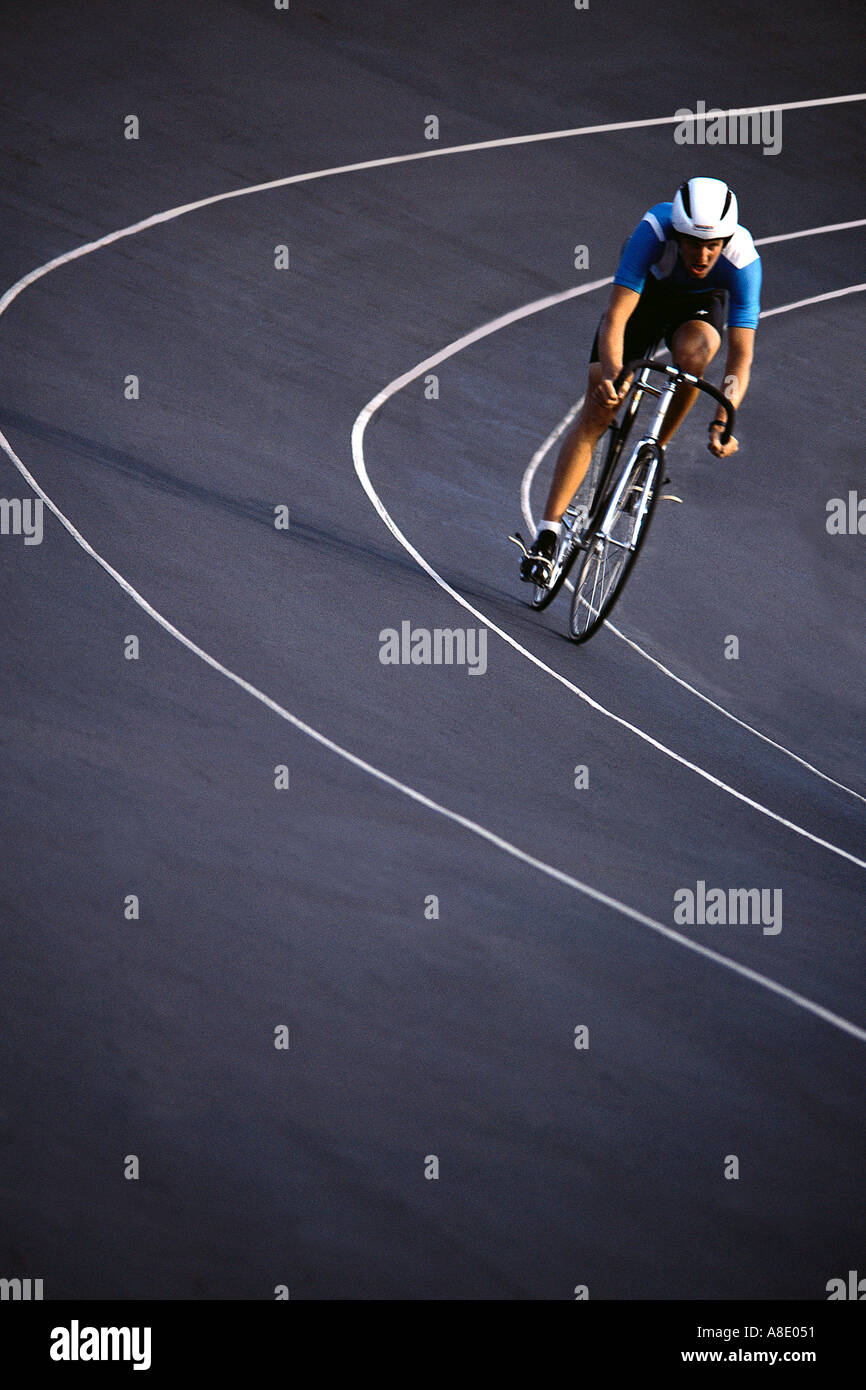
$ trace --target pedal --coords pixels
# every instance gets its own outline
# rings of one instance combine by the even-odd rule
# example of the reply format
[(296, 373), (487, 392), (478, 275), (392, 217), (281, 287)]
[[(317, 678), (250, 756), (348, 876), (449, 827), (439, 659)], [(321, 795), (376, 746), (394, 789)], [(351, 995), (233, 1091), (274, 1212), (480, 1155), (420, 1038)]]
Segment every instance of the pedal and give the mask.
[(521, 580), (543, 587), (549, 587), (552, 571), (552, 561), (536, 555), (528, 549), (522, 537), (518, 531), (508, 537), (522, 552), (524, 558), (521, 562), (520, 571)]
[(517, 545), (521, 550), (525, 558), (529, 558), (531, 553), (527, 548), (523, 539), (519, 532), (514, 533), (509, 535), (507, 539)]
[(541, 556), (531, 555), (522, 561), (520, 567), (520, 576), (523, 581), (531, 583), (539, 587), (547, 588), (551, 583), (553, 562)]
[(526, 576), (526, 580), (540, 587), (549, 588), (552, 576), (552, 563), (545, 559), (539, 558), (534, 560), (533, 564), (531, 568), (531, 573)]

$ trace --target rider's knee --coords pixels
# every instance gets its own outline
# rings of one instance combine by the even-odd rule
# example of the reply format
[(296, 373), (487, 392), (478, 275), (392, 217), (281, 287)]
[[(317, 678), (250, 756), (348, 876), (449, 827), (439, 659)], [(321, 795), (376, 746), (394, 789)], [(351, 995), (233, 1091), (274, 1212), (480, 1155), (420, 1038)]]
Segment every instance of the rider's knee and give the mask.
[(713, 341), (702, 332), (690, 332), (682, 336), (678, 335), (679, 340), (673, 345), (676, 364), (684, 370), (700, 376), (712, 360), (716, 353), (721, 341), (716, 334)]
[(615, 409), (599, 406), (588, 394), (578, 418), (577, 428), (597, 440), (607, 428), (615, 413)]

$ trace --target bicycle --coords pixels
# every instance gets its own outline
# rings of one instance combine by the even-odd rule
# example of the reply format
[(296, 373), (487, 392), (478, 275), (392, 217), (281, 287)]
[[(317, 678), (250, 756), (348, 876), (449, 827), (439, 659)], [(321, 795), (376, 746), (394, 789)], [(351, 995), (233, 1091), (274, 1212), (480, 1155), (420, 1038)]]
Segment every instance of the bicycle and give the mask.
[[(559, 592), (579, 556), (583, 557), (573, 591), (568, 637), (577, 644), (589, 639), (612, 610), (644, 541), (661, 490), (664, 461), (658, 438), (678, 385), (685, 384), (699, 388), (724, 407), (726, 416), (721, 442), (728, 442), (735, 424), (735, 409), (717, 387), (679, 368), (651, 358), (639, 358), (623, 367), (614, 383), (618, 391), (629, 376), (634, 377), (620, 422), (613, 421), (595, 448), (589, 469), (563, 516), (563, 526), (547, 585), (535, 585), (529, 605), (538, 610), (546, 608)], [(623, 466), (619, 464), (645, 394), (659, 399), (655, 417)], [(650, 385), (649, 374), (654, 371), (667, 377), (664, 386)], [(517, 532), (508, 538), (528, 554), (523, 538)]]

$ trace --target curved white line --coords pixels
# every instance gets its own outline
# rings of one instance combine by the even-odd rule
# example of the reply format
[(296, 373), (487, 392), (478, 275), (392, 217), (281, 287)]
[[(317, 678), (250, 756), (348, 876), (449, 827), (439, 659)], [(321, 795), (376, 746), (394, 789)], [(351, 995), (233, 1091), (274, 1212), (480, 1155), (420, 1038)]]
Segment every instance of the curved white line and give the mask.
[(470, 603), (436, 571), (402, 532), (384, 506), (369, 477), (364, 457), (363, 440), (369, 422), (380, 408), (405, 386), (463, 349), (513, 323), (571, 297), (588, 292), (611, 281), (610, 277), (518, 307), (469, 332), (390, 382), (358, 413), (352, 428), (352, 449), (354, 466), (360, 482), (377, 513), (396, 539), (438, 586), (514, 650), (576, 695), (598, 713), (610, 719), (662, 753), (726, 793), (795, 833), (847, 860), (861, 869), (866, 869), (866, 861), (820, 837), (773, 811), (689, 760), (632, 723), (602, 705), (574, 683), (543, 661)]
[[(571, 424), (582, 407), (585, 396), (582, 395), (550, 433), (534, 453), (525, 470), (520, 485), (520, 508), (526, 524), (530, 529), (530, 541), (535, 527), (531, 504), (531, 488), (537, 470), (550, 450), (555, 445)], [(570, 580), (565, 582), (571, 588)]]
[[(52, 270), (119, 240), (200, 209), (239, 197), (339, 175), (456, 154), (468, 153), (560, 139), (669, 124), (682, 123), (683, 117), (675, 115), (648, 119), (601, 124), (521, 136), (507, 137), (455, 146), (424, 150), (397, 156), (382, 157), (279, 178), (209, 196), (154, 214), (56, 257), (22, 277), (0, 297), (0, 316), (23, 289)], [(736, 108), (712, 114), (735, 115), (756, 114), (767, 111), (801, 109), (863, 101), (866, 97), (863, 93), (771, 105)], [(859, 225), (859, 223), (845, 223), (837, 226)]]
[(17, 469), (77, 543), (144, 612), (173, 638), (202, 661), (321, 746), (420, 805), (457, 824), (528, 866), (682, 946), (787, 1000), (862, 1042), (866, 1042), (866, 1030), (785, 986), (689, 938), (634, 908), (528, 853), (480, 824), (443, 805), (353, 753), (311, 726), (207, 652), (160, 613), (101, 555), (89, 543), (43, 489), (26, 467), (1, 431), (0, 442)]
[(664, 665), (661, 661), (642, 648), (632, 639), (608, 623), (611, 630), (623, 641), (678, 684), (728, 718), (777, 750), (784, 753), (800, 765), (817, 776), (862, 802), (866, 803), (866, 796), (849, 787), (810, 763), (805, 759), (726, 709)]
[(172, 637), (202, 661), (321, 746), (420, 805), (457, 824), (528, 866), (682, 946), (791, 1002), (861, 1041), (866, 1043), (866, 1030), (785, 986), (689, 938), (634, 908), (528, 853), (480, 824), (443, 805), (353, 753), (302, 720), (202, 648), (153, 607), (106, 559), (95, 550), (47, 494), (26, 467), (1, 431), (0, 442), (21, 474), (77, 543), (144, 612)]
[[(621, 631), (607, 619), (604, 624), (612, 633), (674, 681), (719, 712), (822, 779), (866, 804), (866, 796), (842, 783), (734, 714), (678, 675)], [(584, 397), (581, 396), (532, 456), (521, 481), (520, 492), (521, 511), (531, 532), (535, 526), (531, 505), (531, 488), (537, 470), (549, 451), (569, 426), (582, 405)], [(864, 291), (866, 285), (857, 285), (791, 303), (762, 313), (761, 318), (769, 317), (851, 293)], [(820, 231), (837, 229), (833, 227), (816, 229), (790, 234), (794, 236), (813, 235)], [(866, 219), (860, 224), (838, 224), (839, 226), (864, 225)], [(573, 588), (570, 581), (566, 581), (569, 588)]]
[[(642, 913), (530, 855), (475, 822), (435, 802), (327, 738), (206, 652), (148, 603), (119, 572), (92, 547), (35, 480), (4, 434), (0, 431), (0, 443), (13, 464), (73, 538), (132, 599), (171, 636), (200, 659), (319, 744), (412, 799), (460, 825), (523, 862), (689, 949), (786, 999), (859, 1040), (866, 1042), (866, 1030), (782, 985), (686, 937)], [(333, 175), (451, 153), (458, 153), (580, 134), (669, 123), (678, 119), (668, 117), (486, 142), (352, 164), (276, 180), (201, 199), (149, 217), (64, 253), (21, 277), (0, 297), (0, 317), (26, 286), (59, 267), (114, 242), (187, 213), (235, 197)], [(866, 93), (766, 107), (742, 108), (730, 114), (825, 105), (866, 99)], [(609, 278), (536, 302), (536, 309), (588, 291), (609, 282)], [(382, 508), (386, 524), (426, 569), (430, 568), (404, 539)], [(392, 386), (396, 389), (428, 367), (427, 363)], [(865, 866), (841, 849), (835, 851), (861, 866)], [(831, 849), (836, 848), (803, 831), (806, 836)], [(497, 326), (522, 315), (516, 310)], [(431, 364), (451, 354), (447, 352), (429, 360)], [(457, 593), (448, 589), (458, 601), (468, 607)], [(358, 416), (352, 432), (354, 450)], [(503, 633), (504, 640), (518, 646)], [(359, 433), (362, 440), (366, 419)]]

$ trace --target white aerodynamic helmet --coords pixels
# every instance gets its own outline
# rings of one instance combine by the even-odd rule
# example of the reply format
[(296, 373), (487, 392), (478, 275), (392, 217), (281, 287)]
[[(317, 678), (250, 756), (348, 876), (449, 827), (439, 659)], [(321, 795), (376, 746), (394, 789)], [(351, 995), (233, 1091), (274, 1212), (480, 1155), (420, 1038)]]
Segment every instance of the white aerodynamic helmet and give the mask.
[(672, 225), (677, 232), (704, 240), (727, 239), (734, 233), (738, 224), (738, 206), (736, 197), (726, 183), (715, 178), (697, 177), (689, 180), (681, 185), (674, 198), (672, 210)]

